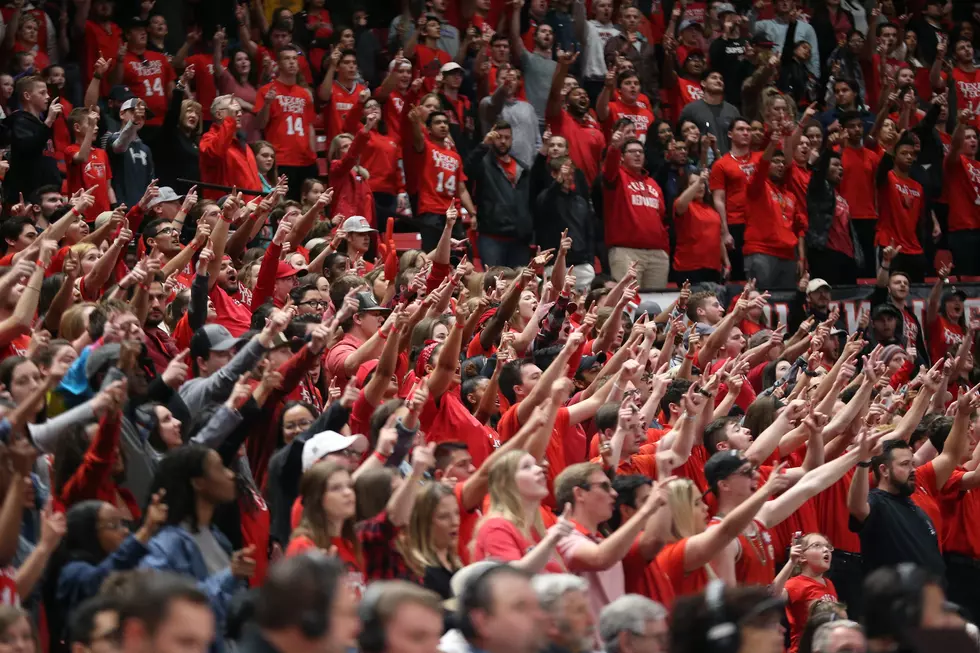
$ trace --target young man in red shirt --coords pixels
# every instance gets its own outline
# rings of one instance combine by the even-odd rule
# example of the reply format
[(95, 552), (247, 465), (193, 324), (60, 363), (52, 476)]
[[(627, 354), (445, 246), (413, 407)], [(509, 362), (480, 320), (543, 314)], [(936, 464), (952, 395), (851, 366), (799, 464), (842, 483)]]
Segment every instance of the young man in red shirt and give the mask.
[(264, 130), (265, 138), (276, 148), (276, 163), (281, 174), (286, 175), (289, 181), (288, 199), (299, 200), (302, 186), (306, 179), (317, 177), (318, 171), (316, 163), (314, 122), (315, 116), (313, 97), (309, 90), (299, 83), (298, 49), (288, 44), (278, 52), (278, 77), (258, 90), (255, 108), (257, 125)]
[(423, 78), (423, 86), (426, 91), (431, 91), (435, 88), (436, 78), (443, 66), (451, 62), (452, 58), (450, 54), (438, 48), (438, 42), (441, 34), (442, 22), (438, 16), (430, 14), (419, 18), (418, 27), (406, 43), (404, 53), (409, 60), (413, 61), (415, 75)]
[(980, 275), (980, 259), (976, 256), (980, 248), (980, 165), (977, 161), (978, 137), (975, 115), (968, 110), (959, 112), (958, 122), (949, 151), (945, 160), (944, 178), (949, 206), (949, 243), (957, 273), (961, 275), (975, 276)]
[(318, 98), (324, 105), (324, 123), (326, 127), (327, 142), (329, 143), (333, 137), (342, 132), (342, 127), (349, 111), (356, 107), (358, 95), (367, 88), (357, 81), (358, 68), (357, 63), (357, 53), (353, 50), (341, 50), (338, 46), (331, 53), (326, 74), (317, 92)]
[(652, 126), (654, 119), (652, 108), (640, 98), (640, 80), (634, 71), (626, 71), (616, 75), (615, 71), (608, 71), (605, 85), (597, 100), (596, 111), (598, 117), (603, 124), (603, 129), (607, 136), (612, 132), (613, 125), (622, 118), (629, 118), (633, 123), (637, 138), (645, 142), (648, 129)]
[(123, 84), (145, 103), (149, 116), (141, 132), (141, 138), (152, 146), (156, 141), (165, 116), (176, 79), (175, 73), (166, 56), (147, 49), (147, 35), (146, 20), (135, 19), (127, 27), (125, 35), (126, 41), (126, 51), (121, 60), (117, 57), (118, 64), (110, 74), (114, 84)]
[(756, 279), (759, 289), (792, 287), (797, 281), (799, 263), (803, 261), (803, 236), (806, 230), (805, 214), (797, 205), (796, 197), (785, 182), (787, 165), (786, 155), (776, 147), (781, 138), (774, 134), (767, 147), (756, 171), (746, 190), (747, 205), (752, 208), (746, 214), (745, 244), (743, 249), (746, 277)]
[(858, 271), (859, 278), (873, 276), (875, 236), (879, 208), (876, 204), (874, 190), (875, 173), (882, 157), (864, 145), (865, 125), (862, 115), (856, 111), (845, 111), (839, 115), (838, 120), (843, 130), (844, 141), (841, 150), (841, 163), (843, 171), (838, 191), (848, 205), (857, 237), (857, 243), (864, 254), (864, 265)]
[(568, 146), (568, 154), (577, 168), (582, 171), (588, 184), (592, 184), (599, 172), (599, 167), (606, 144), (606, 139), (598, 121), (590, 114), (590, 100), (585, 88), (575, 87), (564, 96), (562, 92), (566, 75), (571, 64), (578, 55), (560, 52), (547, 102), (546, 121), (554, 136), (564, 137)]
[(924, 252), (917, 233), (925, 208), (925, 198), (922, 185), (910, 176), (911, 168), (915, 160), (915, 141), (913, 136), (907, 133), (901, 137), (895, 145), (893, 153), (887, 151), (883, 156), (876, 172), (879, 218), (876, 232), (875, 245), (882, 248), (889, 246), (900, 246), (900, 253), (892, 260), (891, 269), (905, 271), (913, 283), (921, 283), (924, 279), (926, 267)]
[[(413, 132), (413, 150), (420, 156), (418, 178), (417, 209), (414, 213), (422, 238), (422, 248), (425, 252), (434, 250), (443, 232), (446, 210), (457, 198), (475, 220), (476, 210), (465, 184), (466, 178), (461, 157), (446, 140), (449, 135), (449, 118), (443, 111), (434, 111), (430, 113), (424, 126), (417, 111), (413, 111), (411, 123)], [(428, 136), (422, 131), (425, 127), (428, 131)]]
[(668, 234), (664, 225), (665, 201), (660, 186), (644, 171), (645, 152), (643, 143), (637, 139), (626, 140), (621, 130), (613, 134), (603, 167), (605, 242), (608, 248), (611, 273), (615, 279), (622, 279), (634, 262), (637, 266), (637, 279), (642, 289), (666, 287), (670, 267)]
[[(952, 77), (956, 85), (956, 96), (958, 109), (967, 110), (975, 117), (980, 111), (980, 71), (974, 64), (974, 50), (970, 41), (962, 38), (954, 43)], [(936, 86), (936, 81), (934, 77), (932, 85)]]
[[(122, 40), (122, 33), (120, 27), (112, 21), (115, 8), (115, 0), (84, 0), (76, 6), (75, 29), (84, 34), (84, 56), (82, 64), (82, 72), (85, 87), (91, 81), (96, 62), (101, 58), (105, 58), (109, 63), (110, 69), (118, 64), (118, 58), (114, 59), (119, 51)], [(107, 94), (111, 85), (107, 77), (102, 77), (101, 92)]]
[(721, 217), (722, 237), (724, 245), (728, 251), (732, 279), (745, 280), (744, 263), (741, 256), (744, 243), (746, 206), (746, 186), (755, 173), (762, 152), (753, 153), (750, 149), (752, 135), (749, 121), (744, 118), (736, 118), (731, 123), (728, 134), (732, 148), (712, 166), (709, 178), (709, 184), (715, 209)]
[(708, 190), (708, 170), (703, 170), (699, 175), (689, 175), (688, 186), (674, 202), (674, 223), (677, 237), (674, 254), (674, 270), (680, 274), (678, 278), (686, 279), (694, 284), (705, 282), (719, 283), (730, 273), (730, 264), (727, 251), (721, 238), (721, 219), (714, 207), (706, 201)]
[(86, 213), (85, 218), (87, 222), (95, 222), (96, 216), (105, 211), (109, 211), (116, 202), (116, 197), (111, 184), (112, 172), (106, 151), (93, 145), (98, 126), (98, 113), (82, 107), (73, 110), (67, 119), (73, 135), (74, 143), (65, 149), (68, 171), (68, 193), (73, 193), (81, 189), (93, 189), (92, 193), (95, 201)]

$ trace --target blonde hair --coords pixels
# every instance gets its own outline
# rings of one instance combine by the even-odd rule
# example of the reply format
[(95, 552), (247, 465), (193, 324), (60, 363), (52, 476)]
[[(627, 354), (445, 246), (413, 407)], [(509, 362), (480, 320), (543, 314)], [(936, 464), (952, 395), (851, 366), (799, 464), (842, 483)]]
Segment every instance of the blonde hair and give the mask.
[(79, 255), (79, 259), (84, 256), (87, 251), (96, 247), (93, 243), (87, 242), (80, 242), (71, 246), (70, 250), (75, 253)]
[(15, 606), (2, 605), (0, 608), (0, 636), (5, 635), (7, 630), (21, 619), (26, 619), (29, 625), (31, 630), (35, 653), (40, 653), (41, 649), (38, 632), (36, 627), (28, 612), (21, 607)]
[[(455, 499), (453, 490), (439, 482), (429, 482), (422, 487), (416, 496), (407, 531), (407, 538), (404, 559), (419, 575), (423, 575), (426, 567), (443, 567), (432, 541), (432, 523), (441, 501), (449, 496)], [(455, 572), (463, 566), (457, 552), (457, 547), (450, 547), (446, 555), (451, 571)]]
[(97, 305), (91, 302), (83, 302), (72, 306), (63, 313), (59, 326), (59, 336), (71, 342), (77, 339), (87, 331), (87, 321), (85, 313), (87, 309), (95, 309)]
[(196, 111), (199, 118), (197, 125), (193, 131), (193, 135), (199, 137), (202, 135), (203, 127), (203, 109), (201, 104), (194, 100), (184, 99), (181, 104), (180, 113), (178, 123), (179, 127), (183, 125), (186, 115), (192, 111)]
[[(328, 162), (332, 162), (341, 158), (340, 151), (342, 140), (350, 140), (353, 145), (354, 137), (351, 133), (342, 133), (336, 135), (331, 142), (328, 151)], [(365, 167), (355, 164), (352, 170), (364, 179), (369, 179), (370, 175)]]
[(677, 540), (692, 537), (705, 531), (705, 525), (698, 520), (695, 510), (695, 506), (701, 495), (693, 481), (684, 478), (671, 481), (667, 486), (667, 504), (671, 512), (671, 534)]
[[(491, 464), (488, 481), (490, 501), (489, 509), (484, 519), (492, 517), (501, 517), (513, 523), (524, 536), (536, 542), (545, 535), (545, 528), (539, 510), (529, 522), (526, 517), (522, 499), (516, 485), (516, 476), (521, 459), (530, 453), (523, 450), (514, 450), (504, 454)], [(483, 520), (474, 531), (478, 532)]]

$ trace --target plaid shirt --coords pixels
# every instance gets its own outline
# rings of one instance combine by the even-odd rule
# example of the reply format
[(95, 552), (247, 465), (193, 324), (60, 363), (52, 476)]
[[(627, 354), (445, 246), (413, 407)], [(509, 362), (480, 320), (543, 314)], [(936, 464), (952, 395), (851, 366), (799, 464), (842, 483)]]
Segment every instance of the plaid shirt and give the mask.
[(421, 584), (422, 579), (409, 568), (397, 546), (401, 529), (390, 522), (384, 510), (377, 515), (356, 524), (356, 534), (361, 545), (366, 581), (402, 579)]

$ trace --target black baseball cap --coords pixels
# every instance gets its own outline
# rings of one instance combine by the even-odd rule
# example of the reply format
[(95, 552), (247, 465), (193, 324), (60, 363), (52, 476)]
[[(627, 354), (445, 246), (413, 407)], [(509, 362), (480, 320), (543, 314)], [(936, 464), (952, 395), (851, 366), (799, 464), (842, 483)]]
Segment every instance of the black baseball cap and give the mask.
[(379, 305), (373, 293), (369, 291), (364, 291), (356, 294), (358, 302), (358, 312), (367, 312), (371, 311), (384, 312), (388, 312), (392, 309), (385, 308)]
[(967, 297), (966, 293), (954, 286), (950, 286), (945, 288), (942, 294), (941, 304), (957, 296), (961, 301), (966, 301)]
[(715, 452), (704, 465), (704, 474), (710, 490), (717, 492), (717, 483), (724, 480), (736, 473), (746, 465), (751, 463), (744, 457), (739, 450), (732, 449)]

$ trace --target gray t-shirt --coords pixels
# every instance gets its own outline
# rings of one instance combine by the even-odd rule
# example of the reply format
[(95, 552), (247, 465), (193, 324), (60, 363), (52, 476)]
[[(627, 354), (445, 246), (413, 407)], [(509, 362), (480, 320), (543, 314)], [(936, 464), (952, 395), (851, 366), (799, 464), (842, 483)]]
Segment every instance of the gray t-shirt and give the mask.
[(197, 545), (202, 555), (209, 575), (222, 571), (230, 566), (230, 557), (218, 542), (210, 528), (201, 528), (195, 533), (190, 528), (190, 524), (185, 524), (184, 528), (189, 532)]
[(706, 103), (703, 99), (691, 102), (684, 107), (678, 121), (690, 120), (696, 123), (702, 134), (710, 133), (715, 135), (720, 153), (725, 154), (731, 149), (728, 134), (732, 121), (740, 115), (739, 111), (732, 105), (726, 102), (719, 105), (713, 105)]
[(525, 90), (527, 99), (537, 114), (539, 125), (543, 125), (548, 97), (557, 63), (552, 59), (524, 50), (521, 55), (521, 63), (525, 84)]

